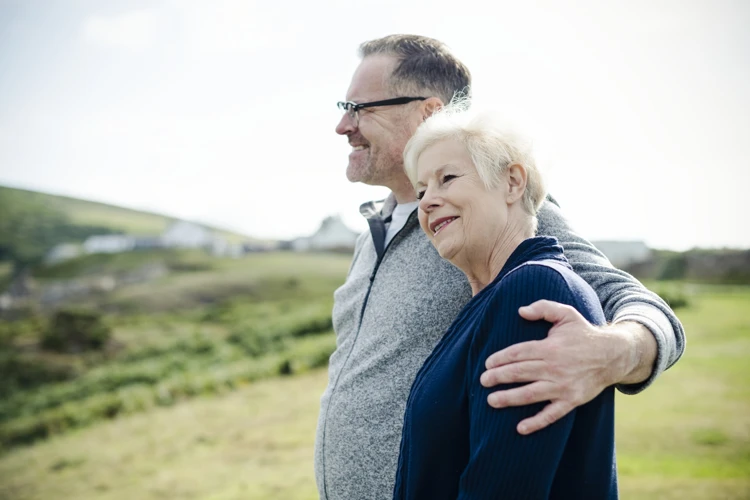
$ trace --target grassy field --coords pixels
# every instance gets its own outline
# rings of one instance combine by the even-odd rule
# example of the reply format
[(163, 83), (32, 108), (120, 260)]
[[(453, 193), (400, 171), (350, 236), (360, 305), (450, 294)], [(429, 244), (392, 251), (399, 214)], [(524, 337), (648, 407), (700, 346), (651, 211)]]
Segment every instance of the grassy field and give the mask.
[[(155, 499), (160, 498), (233, 499), (311, 499), (317, 497), (312, 470), (312, 452), (319, 397), (327, 382), (324, 369), (295, 375), (235, 384), (209, 396), (197, 396), (170, 406), (156, 406), (9, 451), (0, 457), (0, 499)], [(617, 444), (621, 498), (670, 499), (750, 499), (750, 331), (750, 287), (706, 287), (687, 288), (690, 306), (677, 311), (688, 331), (688, 349), (679, 364), (662, 376), (652, 388), (637, 396), (617, 396)], [(236, 264), (226, 263), (225, 283), (261, 282), (273, 272), (290, 272), (282, 256), (268, 255), (263, 265), (237, 269)], [(198, 275), (177, 276), (164, 282), (173, 293), (188, 295), (206, 280)], [(345, 270), (343, 262), (312, 257), (306, 268), (326, 271), (333, 277)], [(129, 345), (145, 339), (141, 329), (124, 324), (116, 331)], [(246, 310), (226, 306), (210, 310), (209, 318), (246, 314)], [(219, 336), (227, 334), (220, 321), (213, 326)], [(172, 326), (169, 334), (179, 339), (180, 327)], [(302, 279), (295, 288), (315, 287)]]
[(701, 287), (694, 290), (691, 306), (677, 311), (688, 334), (688, 348), (681, 361), (661, 377), (654, 386), (638, 396), (619, 396), (617, 411), (617, 452), (622, 494), (626, 498), (681, 499), (691, 498), (750, 499), (750, 343), (750, 287)]
[[(214, 259), (191, 252), (177, 254), (165, 253), (170, 265), (178, 270), (158, 279), (79, 300), (74, 306), (109, 312), (98, 318), (111, 328), (111, 336), (100, 349), (54, 352), (41, 347), (53, 320), (40, 316), (0, 326), (0, 371), (6, 373), (0, 387), (0, 452), (104, 421), (136, 413), (158, 406), (170, 406), (201, 395), (224, 393), (268, 376), (289, 375), (325, 365), (336, 344), (331, 329), (332, 293), (343, 280), (350, 258), (344, 255), (328, 255), (277, 253), (254, 254), (243, 259)], [(51, 270), (57, 276), (72, 272), (79, 275), (139, 264), (113, 255), (104, 260), (90, 257), (70, 268), (69, 262)], [(65, 334), (54, 333), (56, 339), (64, 339), (66, 335), (81, 335), (68, 330)], [(146, 260), (164, 256), (138, 253)], [(75, 309), (66, 309), (65, 314), (78, 314)]]

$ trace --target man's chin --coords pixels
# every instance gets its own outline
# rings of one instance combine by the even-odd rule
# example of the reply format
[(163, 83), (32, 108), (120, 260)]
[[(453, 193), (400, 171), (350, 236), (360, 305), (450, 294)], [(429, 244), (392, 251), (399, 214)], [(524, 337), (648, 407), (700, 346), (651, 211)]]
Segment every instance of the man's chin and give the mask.
[(353, 183), (359, 182), (367, 184), (370, 177), (367, 173), (367, 170), (361, 165), (353, 165), (350, 163), (347, 169), (346, 174), (348, 180)]

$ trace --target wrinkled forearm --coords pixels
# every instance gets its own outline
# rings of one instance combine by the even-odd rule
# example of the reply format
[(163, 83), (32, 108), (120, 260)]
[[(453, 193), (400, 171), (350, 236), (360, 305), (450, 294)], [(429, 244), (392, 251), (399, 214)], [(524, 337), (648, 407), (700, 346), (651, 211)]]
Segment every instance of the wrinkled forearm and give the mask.
[(623, 339), (625, 346), (622, 350), (622, 355), (614, 369), (616, 373), (613, 378), (613, 382), (625, 388), (628, 393), (629, 386), (645, 383), (658, 372), (654, 368), (658, 353), (658, 348), (655, 336), (649, 329), (638, 322), (632, 321), (623, 321), (611, 325), (605, 328), (611, 333), (618, 335)]
[(633, 345), (636, 359), (631, 368), (618, 383), (617, 388), (625, 394), (636, 394), (652, 383), (657, 377), (678, 359), (671, 360), (667, 353), (676, 353), (678, 349), (675, 344), (677, 337), (669, 319), (661, 310), (649, 304), (642, 304), (634, 302), (623, 307), (616, 315), (613, 321), (613, 325), (629, 325), (634, 338)]

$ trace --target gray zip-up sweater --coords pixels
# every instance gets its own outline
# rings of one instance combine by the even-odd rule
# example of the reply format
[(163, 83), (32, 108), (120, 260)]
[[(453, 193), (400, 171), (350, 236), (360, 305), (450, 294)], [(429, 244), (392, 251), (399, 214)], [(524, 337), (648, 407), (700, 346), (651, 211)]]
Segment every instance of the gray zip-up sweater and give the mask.
[[(327, 500), (382, 499), (392, 498), (406, 401), (415, 375), (455, 317), (471, 297), (470, 287), (463, 273), (440, 257), (419, 226), (416, 210), (386, 248), (376, 248), (371, 231), (359, 236), (346, 282), (334, 293), (333, 323), (337, 336), (337, 347), (329, 361), (329, 383), (322, 397), (315, 447), (315, 471), (320, 497)], [(574, 233), (554, 203), (546, 201), (538, 215), (538, 234), (557, 238), (575, 271), (589, 283), (599, 296), (608, 322), (634, 320), (647, 326), (657, 341), (658, 353), (652, 376), (642, 384), (618, 387), (622, 392), (633, 394), (642, 390), (682, 355), (685, 340), (682, 325), (668, 306), (656, 295), (648, 291), (633, 277), (612, 267), (606, 258), (588, 242)], [(361, 210), (375, 232), (378, 218), (389, 216), (396, 204), (392, 194), (379, 212), (374, 203), (363, 204)]]

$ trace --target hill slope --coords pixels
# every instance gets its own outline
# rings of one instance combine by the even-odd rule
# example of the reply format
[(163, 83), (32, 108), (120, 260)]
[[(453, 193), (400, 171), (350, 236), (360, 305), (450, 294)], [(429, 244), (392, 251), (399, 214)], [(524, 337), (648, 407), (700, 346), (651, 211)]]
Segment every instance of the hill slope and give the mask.
[[(155, 236), (160, 234), (176, 219), (172, 217), (96, 202), (4, 186), (0, 186), (0, 291), (10, 283), (11, 278), (22, 270), (37, 267), (50, 249), (61, 243), (83, 243), (88, 236), (123, 233), (135, 236)], [(261, 241), (237, 233), (201, 224), (221, 236), (230, 243), (258, 243)]]
[[(130, 234), (148, 236), (160, 234), (171, 222), (178, 220), (173, 217), (75, 198), (15, 188), (0, 186), (0, 199), (17, 199), (21, 196), (30, 203), (43, 207), (66, 217), (71, 224), (79, 226), (107, 227), (114, 232), (122, 232)], [(215, 230), (231, 242), (258, 241), (247, 236), (201, 224)]]

